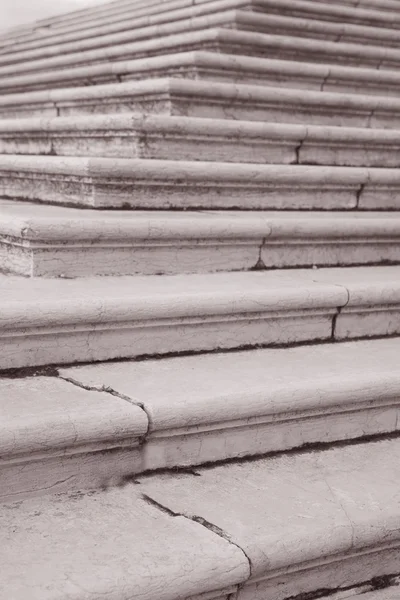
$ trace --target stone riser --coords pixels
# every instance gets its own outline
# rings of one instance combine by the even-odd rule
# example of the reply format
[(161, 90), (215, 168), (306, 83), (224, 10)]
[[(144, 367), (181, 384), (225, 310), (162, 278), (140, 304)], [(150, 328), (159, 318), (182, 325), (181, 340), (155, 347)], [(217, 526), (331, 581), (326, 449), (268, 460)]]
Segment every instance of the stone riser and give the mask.
[[(0, 386), (6, 418), (1, 427), (0, 498), (2, 502), (40, 494), (51, 487), (52, 493), (114, 486), (143, 472), (176, 467), (191, 467), (206, 463), (289, 450), (310, 443), (327, 443), (397, 432), (398, 428), (400, 385), (395, 358), (399, 348), (398, 340), (381, 341), (291, 349), (283, 360), (281, 350), (254, 350), (250, 361), (247, 352), (188, 358), (177, 358), (164, 361), (162, 381), (154, 381), (153, 372), (160, 367), (160, 362), (102, 364), (57, 371), (61, 378), (40, 377), (21, 379), (1, 379)], [(216, 373), (213, 392), (208, 389), (208, 368)], [(196, 378), (196, 393), (191, 383)], [(375, 349), (380, 351), (378, 364)], [(57, 419), (57, 431), (52, 425)]]
[(327, 167), (296, 165), (257, 165), (238, 163), (164, 161), (160, 160), (52, 157), (1, 155), (0, 160), (0, 193), (7, 199), (31, 201), (96, 208), (151, 209), (190, 209), (296, 210), (391, 210), (399, 208), (398, 192), (400, 185), (400, 175), (396, 169), (371, 169), (352, 167)]

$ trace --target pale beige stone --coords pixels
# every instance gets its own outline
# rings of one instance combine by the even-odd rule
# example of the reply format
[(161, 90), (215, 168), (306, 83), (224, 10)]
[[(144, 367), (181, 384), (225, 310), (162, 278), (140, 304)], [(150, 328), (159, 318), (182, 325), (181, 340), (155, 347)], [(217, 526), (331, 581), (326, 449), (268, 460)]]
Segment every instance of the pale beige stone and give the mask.
[(399, 493), (397, 482), (400, 472), (400, 445), (397, 439), (314, 452), (196, 470), (200, 476), (180, 474), (168, 474), (139, 479), (142, 493), (173, 512), (192, 518), (199, 517), (244, 550), (251, 564), (252, 580), (239, 593), (240, 600), (260, 599), (279, 600), (300, 594), (327, 588), (333, 590), (358, 585), (375, 577), (398, 572), (400, 563), (399, 515), (398, 511)]
[(76, 384), (100, 390), (109, 389), (143, 406), (150, 418), (150, 429), (143, 449), (143, 469), (185, 466), (285, 450), (305, 444), (341, 440), (396, 431), (398, 426), (400, 379), (398, 372), (399, 339), (312, 346), (280, 350), (258, 350), (229, 354), (206, 355), (150, 361), (86, 366), (61, 370), (59, 375)]
[(102, 392), (88, 391), (53, 377), (33, 377), (21, 379), (0, 379), (0, 501), (23, 497), (31, 494), (56, 493), (65, 490), (99, 487), (107, 481), (117, 482), (133, 470), (142, 471), (140, 445), (148, 430), (148, 420), (144, 411), (132, 402)]
[(66, 598), (86, 600), (101, 596), (111, 600), (134, 598), (139, 600), (175, 600), (179, 598), (203, 600), (226, 600), (249, 575), (248, 561), (240, 549), (202, 526), (182, 517), (173, 518), (147, 503), (143, 498), (140, 490), (131, 486), (123, 490), (117, 489), (99, 494), (73, 494), (69, 496), (51, 496), (18, 503), (3, 504), (0, 509), (0, 557), (2, 568), (1, 600), (24, 600), (28, 597), (33, 600), (60, 600)]

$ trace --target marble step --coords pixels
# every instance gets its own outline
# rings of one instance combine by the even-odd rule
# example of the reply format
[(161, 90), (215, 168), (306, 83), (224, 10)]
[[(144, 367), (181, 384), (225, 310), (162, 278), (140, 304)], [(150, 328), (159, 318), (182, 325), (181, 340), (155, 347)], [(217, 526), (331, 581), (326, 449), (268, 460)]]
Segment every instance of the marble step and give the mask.
[(101, 361), (180, 352), (193, 352), (334, 340), (340, 341), (400, 334), (400, 267), (388, 266), (232, 273), (171, 275), (162, 277), (140, 276), (130, 277), (70, 279), (29, 279), (0, 275), (0, 340), (0, 369), (10, 369), (42, 365)]
[[(172, 0), (160, 2), (149, 0), (144, 4), (139, 4), (129, 0), (112, 5), (97, 7), (92, 5), (86, 15), (82, 10), (75, 14), (71, 13), (58, 17), (42, 20), (30, 27), (26, 26), (0, 34), (0, 45), (10, 45), (22, 43), (26, 40), (45, 39), (58, 35), (79, 35), (80, 30), (89, 34), (97, 28), (116, 25), (133, 18), (154, 17), (160, 15), (161, 19), (167, 18), (172, 21), (173, 12), (193, 7), (192, 0)], [(321, 18), (328, 20), (396, 28), (398, 20), (398, 4), (389, 0), (363, 0), (357, 4), (356, 0), (343, 0), (332, 5), (323, 0), (317, 2), (306, 0), (284, 0), (278, 5), (277, 0), (236, 0), (235, 7), (247, 7), (251, 4), (254, 10), (271, 12), (278, 6), (279, 12), (287, 6), (293, 15), (311, 18)], [(226, 0), (224, 5), (221, 0), (197, 0), (195, 7), (202, 11), (214, 12), (216, 7), (224, 6), (231, 7), (230, 0)], [(385, 10), (390, 10), (389, 15)]]
[(180, 161), (149, 159), (128, 159), (16, 155), (0, 155), (0, 194), (4, 199), (103, 209), (211, 209), (258, 210), (397, 210), (399, 206), (400, 173), (397, 169), (381, 168), (288, 165), (271, 165), (194, 161)]
[(95, 211), (0, 201), (0, 270), (30, 277), (77, 277), (131, 275), (141, 274), (148, 275), (191, 273), (296, 267), (309, 267), (393, 264), (400, 263), (400, 215), (396, 213), (372, 212), (247, 212), (159, 212)]
[[(251, 4), (248, 10), (236, 10), (237, 0), (229, 1), (234, 10), (223, 10), (227, 2), (224, 0), (221, 9), (215, 8), (213, 12), (203, 15), (204, 7), (209, 7), (213, 4), (202, 5), (182, 11), (177, 11), (180, 15), (164, 13), (165, 17), (158, 15), (152, 20), (147, 18), (133, 20), (128, 28), (128, 21), (122, 31), (99, 33), (92, 36), (83, 35), (80, 40), (64, 41), (58, 35), (52, 43), (35, 45), (29, 44), (18, 51), (0, 52), (0, 70), (7, 66), (25, 64), (31, 61), (63, 56), (74, 53), (110, 47), (115, 45), (128, 43), (212, 27), (227, 27), (247, 31), (278, 35), (293, 36), (309, 39), (316, 39), (338, 43), (353, 43), (379, 46), (385, 48), (399, 48), (398, 30), (348, 23), (336, 22), (292, 16), (288, 9), (286, 15), (280, 11), (276, 14), (264, 14), (264, 12), (252, 12)], [(400, 17), (398, 25), (400, 29)]]
[[(123, 11), (112, 16), (108, 15), (89, 22), (79, 22), (57, 28), (40, 29), (24, 36), (13, 39), (0, 41), (0, 50), (3, 55), (29, 49), (42, 48), (53, 43), (64, 44), (80, 40), (104, 36), (136, 28), (162, 24), (192, 17), (215, 13), (219, 11), (236, 9), (256, 12), (262, 14), (285, 16), (338, 23), (345, 25), (359, 25), (378, 28), (397, 29), (400, 25), (400, 16), (395, 12), (388, 13), (376, 10), (356, 8), (350, 6), (322, 4), (303, 0), (214, 0), (210, 2), (191, 4), (190, 0), (175, 1), (158, 5), (148, 6), (146, 14), (135, 6), (124, 7)], [(166, 10), (167, 3), (171, 6), (170, 10)]]
[(400, 77), (398, 71), (338, 65), (328, 65), (275, 59), (223, 54), (205, 51), (175, 53), (147, 58), (122, 61), (112, 61), (88, 66), (68, 68), (56, 71), (45, 71), (32, 74), (2, 77), (0, 81), (0, 89), (3, 93), (0, 97), (0, 117), (6, 107), (10, 111), (14, 102), (16, 112), (25, 106), (27, 110), (36, 106), (39, 101), (46, 104), (40, 110), (47, 110), (53, 99), (61, 102), (65, 98), (73, 98), (75, 94), (94, 94), (101, 93), (100, 84), (117, 83), (111, 87), (116, 97), (124, 89), (121, 82), (136, 81), (131, 90), (140, 90), (142, 85), (152, 85), (145, 80), (171, 77), (177, 83), (187, 80), (193, 80), (222, 83), (259, 85), (260, 87), (277, 86), (284, 89), (293, 87), (297, 93), (301, 91), (350, 92), (358, 94), (358, 101), (368, 100), (368, 96), (374, 95), (398, 97), (400, 88)]
[(20, 378), (0, 378), (0, 411), (3, 415), (1, 423), (0, 503), (29, 496), (119, 485), (140, 473), (162, 469), (185, 468), (216, 462), (291, 450), (312, 444), (343, 442), (398, 432), (400, 377), (398, 372), (399, 338), (310, 346), (275, 350), (269, 349), (134, 362), (102, 363), (80, 367), (55, 369)]
[[(10, 65), (0, 67), (0, 78), (19, 75), (57, 71), (61, 69), (81, 66), (102, 65), (110, 61), (125, 60), (199, 50), (210, 50), (219, 53), (305, 62), (365, 67), (380, 69), (397, 69), (400, 63), (400, 49), (382, 47), (378, 45), (367, 45), (343, 42), (337, 42), (283, 35), (277, 35), (220, 27), (211, 27), (211, 21), (213, 16), (198, 18), (195, 23), (202, 22), (202, 26), (208, 28), (196, 30), (194, 25), (193, 30), (135, 42), (118, 44), (98, 49), (88, 50)], [(243, 11), (246, 20), (253, 18), (258, 24), (259, 18)]]
[[(137, 483), (96, 493), (75, 493), (32, 498), (4, 504), (0, 507), (1, 535), (0, 556), (5, 573), (0, 598), (43, 600), (50, 586), (52, 600), (61, 600), (67, 593), (85, 600), (101, 595), (108, 598), (140, 597), (144, 600), (174, 600), (179, 599), (226, 600), (234, 595), (238, 600), (281, 600), (301, 594), (317, 598), (322, 590), (330, 595), (351, 592), (362, 599), (366, 589), (377, 591), (378, 581), (396, 582), (395, 574), (400, 572), (399, 531), (400, 526), (398, 480), (400, 473), (400, 445), (398, 440), (383, 440), (376, 443), (367, 443), (254, 461), (198, 469), (192, 473), (168, 473), (136, 478)], [(379, 592), (384, 600), (389, 600), (394, 588)]]
[(7, 118), (47, 117), (81, 115), (117, 114), (132, 112), (157, 115), (182, 116), (197, 118), (205, 118), (276, 122), (299, 124), (391, 129), (400, 127), (400, 100), (396, 98), (334, 92), (324, 92), (264, 86), (173, 79), (155, 79), (147, 81), (100, 85), (60, 90), (33, 92), (0, 96), (0, 117)]
[(0, 154), (37, 155), (158, 159), (265, 164), (349, 166), (353, 167), (400, 167), (400, 130), (322, 126), (279, 123), (267, 123), (221, 119), (210, 119), (162, 115), (144, 116), (140, 114), (68, 117), (4, 120), (0, 121)]

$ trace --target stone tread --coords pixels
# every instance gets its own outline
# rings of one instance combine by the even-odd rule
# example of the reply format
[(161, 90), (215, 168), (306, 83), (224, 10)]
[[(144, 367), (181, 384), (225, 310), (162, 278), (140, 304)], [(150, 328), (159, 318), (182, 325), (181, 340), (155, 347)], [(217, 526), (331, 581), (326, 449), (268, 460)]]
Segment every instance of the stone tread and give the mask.
[(72, 280), (30, 279), (0, 276), (1, 345), (0, 366), (4, 369), (59, 363), (97, 361), (185, 351), (200, 351), (269, 345), (376, 337), (398, 334), (400, 330), (399, 317), (400, 290), (399, 267), (360, 267), (352, 268), (182, 275), (159, 277), (140, 277), (90, 278)]
[[(45, 71), (32, 74), (2, 77), (0, 83), (3, 94), (0, 106), (11, 104), (28, 104), (56, 102), (61, 110), (64, 102), (70, 102), (74, 99), (87, 98), (115, 97), (162, 91), (193, 95), (209, 88), (204, 94), (210, 98), (216, 95), (229, 96), (234, 89), (240, 98), (253, 96), (257, 99), (267, 98), (269, 94), (295, 94), (300, 101), (308, 98), (308, 92), (332, 91), (341, 93), (336, 102), (346, 101), (347, 96), (342, 96), (343, 92), (357, 94), (353, 101), (360, 103), (360, 107), (368, 107), (377, 103), (383, 106), (396, 105), (400, 84), (399, 72), (392, 69), (379, 70), (372, 68), (343, 65), (330, 65), (237, 55), (220, 54), (216, 52), (196, 50), (129, 60), (117, 60), (99, 64), (68, 68), (56, 71)], [(93, 83), (105, 84), (118, 82), (118, 86), (105, 85), (81, 86), (88, 80)], [(329, 102), (329, 95), (319, 94), (322, 103)], [(134, 84), (125, 83), (131, 79), (135, 80)], [(224, 88), (216, 84), (226, 83)], [(176, 78), (167, 80), (169, 76)], [(25, 93), (10, 93), (21, 91)]]
[(169, 274), (240, 270), (267, 267), (279, 267), (395, 263), (400, 263), (400, 216), (393, 212), (289, 212), (237, 212), (95, 211), (7, 201), (3, 200), (0, 204), (0, 253), (2, 268), (7, 271), (28, 276), (69, 277), (81, 277), (97, 275)]
[(399, 339), (387, 339), (274, 350), (270, 349), (136, 362), (124, 362), (69, 368), (56, 368), (49, 374), (46, 370), (28, 374), (25, 378), (0, 378), (0, 452), (0, 500), (5, 501), (43, 494), (119, 485), (128, 478), (144, 471), (196, 465), (289, 450), (309, 444), (330, 443), (398, 432), (400, 384), (397, 359), (400, 348)]
[[(148, 39), (211, 27), (223, 26), (269, 34), (292, 35), (309, 39), (320, 39), (340, 43), (345, 42), (379, 45), (386, 47), (398, 47), (398, 31), (387, 28), (328, 21), (301, 17), (283, 13), (275, 14), (253, 13), (249, 10), (226, 10), (224, 3), (220, 9), (215, 8), (210, 15), (200, 16), (204, 11), (202, 6), (194, 7), (177, 19), (172, 15), (168, 18), (160, 19), (160, 14), (153, 20), (157, 23), (153, 25), (150, 19), (133, 20), (129, 29), (127, 21), (122, 31), (102, 33), (87, 37), (83, 35), (80, 39), (68, 42), (57, 36), (53, 43), (35, 48), (28, 48), (11, 52), (0, 52), (0, 66), (15, 64), (71, 53), (91, 50)], [(239, 4), (234, 2), (232, 8), (241, 8)]]
[[(40, 36), (34, 31), (18, 38), (0, 41), (1, 57), (29, 49), (42, 48), (56, 44), (63, 44), (66, 49), (66, 44), (85, 39), (102, 37), (132, 29), (176, 21), (209, 13), (213, 13), (225, 10), (238, 9), (255, 10), (261, 14), (279, 14), (283, 16), (288, 16), (337, 22), (395, 29), (400, 26), (400, 18), (396, 13), (388, 14), (373, 10), (313, 3), (306, 0), (283, 0), (279, 2), (275, 0), (220, 0), (215, 2), (192, 5), (186, 2), (187, 6), (182, 3), (182, 8), (161, 12), (157, 6), (148, 7), (148, 15), (137, 16), (138, 9), (133, 6), (114, 16), (108, 15), (99, 21), (89, 22), (85, 25), (80, 22), (69, 27), (44, 30), (40, 30)], [(102, 43), (99, 39), (98, 46)]]
[(0, 154), (20, 154), (68, 156), (98, 156), (103, 157), (211, 161), (247, 163), (325, 165), (373, 167), (400, 167), (400, 129), (389, 129), (323, 126), (280, 123), (263, 123), (259, 122), (172, 116), (148, 116), (127, 114), (114, 116), (60, 117), (49, 119), (28, 119), (0, 120)]
[(151, 159), (18, 155), (0, 155), (0, 193), (8, 199), (104, 209), (108, 208), (137, 209), (220, 209), (243, 210), (395, 210), (399, 208), (400, 172), (392, 168), (293, 165), (280, 165)]
[(84, 600), (100, 594), (116, 600), (133, 596), (145, 600), (174, 600), (207, 594), (206, 598), (224, 600), (235, 591), (239, 600), (265, 598), (281, 600), (295, 594), (330, 588), (335, 592), (400, 569), (398, 495), (396, 482), (400, 476), (400, 445), (398, 439), (372, 443), (196, 470), (197, 474), (164, 474), (138, 479), (139, 484), (92, 494), (55, 495), (2, 505), (0, 512), (2, 542), (0, 552), (5, 575), (0, 597), (37, 600), (73, 598)]
[(76, 494), (64, 497), (56, 495), (23, 503), (1, 505), (0, 514), (1, 559), (3, 572), (0, 600), (23, 600), (28, 596), (33, 600), (87, 600), (94, 597), (105, 597), (110, 600), (123, 600), (134, 597), (141, 600), (175, 600), (179, 598), (198, 599), (203, 592), (206, 600), (221, 599), (220, 590), (226, 589), (228, 594), (231, 588), (248, 578), (249, 572), (248, 564), (241, 550), (200, 525), (182, 517), (173, 519), (148, 504), (140, 493), (130, 487), (126, 490), (116, 489), (106, 493), (90, 495)]
[(203, 28), (135, 42), (117, 44), (113, 46), (61, 55), (0, 67), (0, 76), (2, 77), (56, 70), (60, 68), (99, 64), (111, 61), (159, 55), (194, 50), (203, 50), (212, 49), (223, 53), (265, 57), (330, 64), (342, 64), (387, 69), (396, 69), (400, 62), (400, 49), (375, 45), (344, 42), (325, 41), (324, 39), (311, 39), (287, 35), (276, 35), (219, 27), (206, 28), (207, 17), (203, 17)]

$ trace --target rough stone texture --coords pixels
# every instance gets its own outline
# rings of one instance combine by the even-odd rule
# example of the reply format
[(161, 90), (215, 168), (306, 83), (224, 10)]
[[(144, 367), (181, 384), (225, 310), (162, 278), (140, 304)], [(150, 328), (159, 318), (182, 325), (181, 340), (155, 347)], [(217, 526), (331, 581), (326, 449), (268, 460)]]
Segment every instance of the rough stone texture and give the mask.
[(289, 449), (303, 444), (334, 441), (396, 431), (398, 426), (398, 404), (400, 397), (400, 377), (398, 373), (399, 339), (388, 340), (276, 350), (268, 350), (165, 359), (161, 361), (129, 362), (88, 366), (60, 370), (61, 376), (71, 382), (99, 390), (109, 389), (143, 406), (150, 421), (149, 433), (143, 448), (143, 469), (183, 466)]
[(352, 127), (325, 127), (309, 125), (281, 124), (171, 116), (126, 115), (112, 116), (71, 117), (48, 119), (24, 119), (0, 121), (0, 154), (79, 156), (182, 160), (245, 163), (325, 165), (334, 166), (399, 167), (400, 132), (386, 129), (364, 129)]
[(400, 474), (400, 442), (393, 440), (315, 452), (197, 470), (200, 476), (166, 474), (148, 478), (139, 478), (141, 492), (166, 509), (201, 522), (219, 532), (243, 549), (250, 562), (252, 580), (238, 595), (238, 599), (255, 600), (281, 600), (302, 593), (329, 588), (333, 591), (369, 580), (376, 576), (399, 572), (400, 566), (399, 511), (399, 490), (396, 482)]
[(333, 210), (344, 209), (394, 209), (399, 207), (400, 174), (398, 169), (293, 165), (267, 165), (217, 162), (70, 157), (1, 155), (0, 160), (0, 191), (6, 198), (94, 208), (211, 209)]
[(148, 431), (148, 420), (144, 411), (135, 404), (103, 392), (88, 391), (56, 378), (38, 377), (23, 379), (0, 379), (0, 502), (12, 498), (25, 497), (31, 493), (54, 493), (64, 490), (99, 487), (105, 482), (118, 481), (134, 470), (141, 470), (141, 456), (139, 445)]
[(24, 600), (28, 597), (33, 600), (90, 600), (97, 596), (110, 600), (169, 600), (186, 599), (201, 600), (200, 595), (205, 594), (204, 600), (226, 600), (233, 586), (246, 580), (249, 574), (248, 561), (241, 550), (202, 526), (182, 517), (172, 518), (144, 501), (139, 490), (132, 486), (123, 490), (115, 489), (106, 493), (90, 495), (53, 496), (19, 503), (11, 503), (0, 506), (0, 557), (2, 568), (1, 600)]

